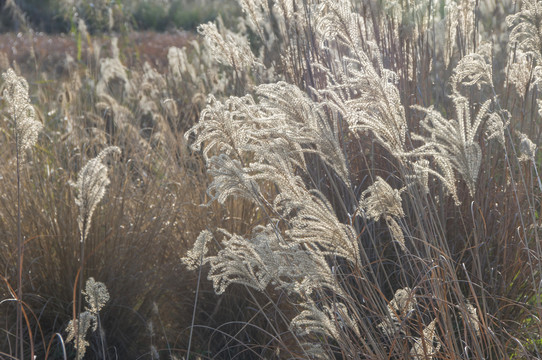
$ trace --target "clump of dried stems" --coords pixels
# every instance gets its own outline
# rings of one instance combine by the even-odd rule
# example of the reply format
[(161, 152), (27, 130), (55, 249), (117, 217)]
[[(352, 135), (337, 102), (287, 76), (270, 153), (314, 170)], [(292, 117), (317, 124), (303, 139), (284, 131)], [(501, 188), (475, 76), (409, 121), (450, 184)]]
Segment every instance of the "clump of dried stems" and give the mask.
[[(277, 347), (288, 342), (285, 337), (294, 335), (296, 345), (281, 348), (281, 356), (306, 358), (399, 359), (476, 358), (495, 359), (540, 357), (541, 276), (540, 211), (539, 145), (542, 102), (538, 99), (541, 53), (539, 24), (542, 3), (536, 0), (503, 3), (462, 1), (371, 2), (350, 0), (322, 0), (260, 1), (240, 1), (254, 44), (243, 44), (251, 37), (218, 32), (215, 25), (201, 25), (200, 32), (217, 52), (217, 61), (237, 73), (253, 74), (242, 96), (219, 99), (211, 94), (197, 124), (187, 132), (195, 150), (202, 150), (212, 182), (207, 189), (213, 200), (225, 205), (230, 198), (251, 202), (258, 209), (251, 233), (232, 233), (219, 228), (202, 233), (184, 260), (188, 268), (204, 265), (217, 293), (227, 293), (229, 288), (239, 285), (267, 293), (281, 292), (297, 310), (282, 317), (291, 329), (287, 336), (276, 332)], [(494, 32), (490, 22), (495, 14), (507, 23), (498, 31), (509, 35), (507, 41)], [(221, 244), (218, 251), (208, 250), (214, 239)]]
[[(0, 250), (0, 264), (5, 270), (3, 296), (16, 302), (17, 315), (6, 316), (6, 347), (10, 356), (51, 355), (54, 348), (76, 358), (95, 357), (208, 358), (495, 359), (541, 359), (542, 280), (540, 147), (542, 103), (539, 88), (542, 77), (541, 28), (542, 1), (434, 0), (392, 1), (328, 0), (238, 0), (243, 12), (236, 29), (227, 29), (221, 20), (198, 28), (203, 41), (167, 51), (168, 68), (159, 70), (147, 63), (130, 70), (122, 62), (122, 43), (113, 40), (109, 57), (100, 56), (99, 45), (88, 46), (86, 65), (67, 63), (65, 77), (55, 89), (43, 80), (35, 91), (36, 107), (30, 106), (27, 83), (10, 69), (3, 78), (5, 106), (1, 109), (15, 129), (15, 157), (8, 151), (2, 155), (4, 184), (24, 191), (0, 196), (0, 235), (18, 225), (18, 241)], [(47, 137), (43, 136), (19, 180), (19, 162), (34, 144), (43, 123)], [(78, 173), (75, 195), (64, 185)], [(121, 153), (107, 172), (106, 154)], [(0, 301), (3, 311), (13, 311), (13, 305)], [(24, 259), (22, 234), (29, 234)], [(75, 203), (79, 209), (79, 218), (70, 210)], [(82, 295), (89, 305), (82, 313)], [(72, 344), (62, 347), (64, 334)], [(17, 182), (9, 176), (16, 167)]]
[[(206, 178), (199, 155), (189, 151), (182, 135), (196, 120), (207, 93), (212, 90), (218, 97), (226, 92), (234, 78), (220, 75), (208, 55), (209, 50), (193, 40), (183, 48), (170, 48), (166, 68), (155, 68), (146, 62), (127, 69), (120, 56), (126, 47), (126, 39), (112, 40), (109, 52), (99, 38), (89, 37), (82, 50), (87, 56), (77, 63), (68, 55), (59, 68), (51, 69), (37, 59), (30, 64), (9, 64), (9, 58), (0, 65), (5, 74), (0, 83), (0, 110), (6, 131), (0, 133), (3, 144), (14, 144), (3, 149), (0, 179), (4, 190), (0, 195), (1, 261), (3, 285), (0, 289), (3, 336), (0, 340), (1, 356), (20, 358), (136, 358), (150, 351), (154, 357), (179, 355), (189, 342), (186, 329), (192, 318), (192, 302), (196, 279), (180, 266), (179, 259), (188, 249), (192, 236), (205, 227), (207, 219), (241, 218), (250, 213), (250, 206), (239, 206), (237, 210), (203, 209), (197, 205), (205, 198)], [(210, 291), (210, 283), (200, 287), (209, 294), (199, 301), (200, 308), (223, 315), (208, 322), (210, 328), (238, 317), (243, 301), (231, 306), (233, 299), (221, 305)], [(101, 309), (84, 308), (85, 282), (92, 278), (99, 280), (99, 288), (108, 289), (109, 300)], [(213, 332), (212, 328), (193, 331), (194, 347), (202, 347)], [(225, 342), (217, 341), (216, 350), (229, 343), (224, 333)], [(18, 155), (23, 161), (20, 172), (16, 165)], [(31, 86), (19, 75), (21, 71), (28, 78)], [(19, 236), (13, 231), (20, 226)]]

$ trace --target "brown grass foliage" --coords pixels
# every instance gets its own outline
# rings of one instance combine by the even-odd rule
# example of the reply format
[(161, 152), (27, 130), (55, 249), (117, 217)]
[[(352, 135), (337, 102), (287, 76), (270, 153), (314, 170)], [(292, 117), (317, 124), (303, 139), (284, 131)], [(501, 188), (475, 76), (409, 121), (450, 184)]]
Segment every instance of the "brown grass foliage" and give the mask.
[[(245, 16), (230, 30), (220, 21), (200, 27), (200, 39), (183, 33), (123, 35), (119, 39), (90, 37), (81, 28), (74, 35), (51, 38), (41, 34), (5, 35), (0, 36), (0, 71), (12, 67), (29, 81), (30, 97), (44, 128), (36, 145), (20, 167), (21, 205), (18, 218), (16, 145), (6, 106), (0, 101), (2, 152), (0, 156), (0, 357), (15, 358), (22, 341), (25, 357), (60, 359), (76, 357), (73, 343), (61, 346), (69, 320), (75, 320), (80, 280), (92, 277), (106, 285), (111, 298), (100, 313), (100, 332), (89, 333), (86, 358), (153, 358), (280, 359), (285, 358), (390, 359), (535, 359), (541, 357), (541, 209), (540, 152), (531, 148), (541, 144), (539, 83), (542, 78), (542, 55), (534, 40), (542, 38), (538, 25), (542, 2), (531, 0), (519, 2), (466, 1), (240, 0)], [(81, 252), (76, 192), (70, 185), (87, 162), (108, 146), (119, 146), (122, 154), (106, 159), (110, 181), (104, 198), (97, 206)], [(24, 246), (22, 265), (16, 229), (20, 220)], [(17, 300), (23, 301), (24, 320), (16, 316)], [(204, 246), (195, 241), (203, 230)]]
[[(122, 147), (122, 155), (108, 160), (110, 184), (93, 217), (90, 232), (84, 243), (85, 264), (82, 279), (93, 277), (107, 285), (111, 299), (100, 315), (106, 341), (106, 354), (101, 354), (99, 334), (88, 335), (87, 357), (132, 358), (151, 355), (151, 345), (164, 358), (174, 355), (180, 358), (187, 349), (195, 295), (197, 276), (183, 269), (180, 260), (200, 230), (226, 219), (235, 219), (230, 231), (243, 231), (245, 218), (252, 218), (252, 206), (239, 203), (228, 209), (218, 206), (202, 207), (198, 204), (209, 202), (206, 193), (207, 176), (200, 156), (188, 149), (182, 135), (197, 119), (206, 85), (187, 80), (175, 82), (168, 70), (167, 50), (170, 46), (187, 47), (189, 56), (196, 56), (188, 43), (190, 35), (141, 33), (121, 38), (119, 45), (122, 65), (129, 66), (129, 79), (114, 78), (107, 86), (107, 94), (97, 94), (95, 88), (100, 75), (100, 59), (112, 57), (111, 42), (106, 38), (83, 42), (81, 62), (76, 60), (76, 40), (67, 36), (49, 36), (41, 34), (1, 35), (4, 60), (2, 71), (13, 65), (30, 81), (30, 95), (39, 119), (45, 126), (38, 143), (21, 170), (21, 230), (24, 237), (23, 290), (24, 307), (30, 328), (24, 326), (25, 358), (33, 351), (40, 358), (63, 358), (59, 336), (65, 338), (66, 325), (73, 317), (74, 290), (80, 266), (80, 248), (75, 191), (67, 182), (75, 180), (83, 165), (108, 144)], [(232, 296), (217, 298), (207, 281), (202, 279), (192, 341), (193, 347), (228, 359), (233, 353), (250, 352), (243, 339), (253, 338), (253, 326), (267, 327), (266, 322), (255, 312), (248, 310), (253, 302), (242, 289)], [(14, 139), (7, 117), (2, 117), (2, 151), (0, 229), (0, 265), (2, 277), (0, 318), (2, 330), (0, 347), (3, 357), (16, 354), (15, 306), (9, 291), (17, 289), (17, 191)], [(150, 113), (138, 105), (143, 92), (128, 94), (122, 89), (125, 81), (141, 84), (145, 60), (167, 77), (167, 88), (154, 87), (145, 93), (160, 92), (159, 98), (153, 98)], [(68, 359), (76, 356), (71, 343), (66, 348)], [(262, 344), (269, 342), (263, 334)]]

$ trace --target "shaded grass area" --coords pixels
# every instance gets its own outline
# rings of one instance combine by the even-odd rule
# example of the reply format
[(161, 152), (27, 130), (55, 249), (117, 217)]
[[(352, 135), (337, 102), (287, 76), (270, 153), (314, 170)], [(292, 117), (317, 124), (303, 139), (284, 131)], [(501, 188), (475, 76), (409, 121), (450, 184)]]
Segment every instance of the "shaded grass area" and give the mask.
[[(205, 277), (201, 278), (197, 295), (197, 274), (185, 270), (180, 261), (199, 231), (226, 218), (239, 219), (231, 230), (239, 231), (244, 225), (243, 218), (252, 217), (253, 207), (239, 202), (228, 209), (219, 206), (203, 207), (198, 205), (207, 202), (206, 185), (208, 181), (200, 154), (188, 150), (182, 132), (196, 121), (201, 106), (190, 101), (205, 89), (192, 83), (200, 81), (199, 77), (175, 83), (171, 74), (165, 79), (167, 88), (159, 88), (160, 82), (149, 82), (130, 96), (122, 88), (127, 81), (140, 86), (144, 74), (169, 74), (168, 47), (190, 48), (195, 36), (185, 33), (134, 33), (119, 40), (120, 60), (129, 72), (128, 79), (114, 78), (108, 85), (106, 94), (96, 94), (96, 81), (101, 77), (100, 60), (112, 57), (114, 51), (109, 37), (96, 37), (82, 44), (81, 61), (76, 60), (77, 44), (73, 36), (36, 34), (2, 34), (0, 42), (4, 61), (0, 67), (14, 66), (28, 78), (32, 102), (44, 129), (32, 154), (22, 168), (22, 195), (21, 220), (24, 237), (23, 288), (24, 308), (31, 328), (25, 327), (24, 349), (28, 357), (31, 347), (38, 358), (61, 359), (64, 353), (58, 336), (66, 337), (65, 328), (73, 316), (74, 291), (80, 264), (80, 250), (75, 189), (68, 185), (86, 163), (106, 145), (122, 146), (121, 158), (109, 160), (111, 183), (103, 200), (96, 210), (88, 236), (84, 242), (85, 266), (82, 279), (93, 277), (107, 286), (111, 299), (100, 314), (107, 358), (126, 358), (149, 357), (155, 350), (162, 358), (181, 357), (187, 352), (195, 298), (199, 298), (192, 338), (192, 351), (205, 357), (230, 358), (235, 354), (248, 359), (270, 352), (266, 316), (277, 309), (260, 309), (248, 290), (241, 288), (230, 296), (217, 297)], [(6, 117), (2, 117), (2, 142), (7, 148), (2, 154), (0, 213), (0, 265), (2, 277), (1, 296), (2, 300), (11, 298), (10, 289), (16, 289), (16, 215), (17, 211), (15, 162), (11, 124)], [(0, 310), (1, 328), (0, 347), (3, 352), (15, 354), (15, 302), (3, 301)], [(152, 115), (141, 108), (140, 101), (143, 91), (163, 92), (164, 98), (157, 99)], [(87, 358), (101, 354), (101, 334), (88, 335)], [(72, 344), (66, 344), (68, 359), (76, 355)], [(171, 112), (162, 105), (167, 97), (172, 104)], [(145, 62), (155, 68), (157, 73), (143, 67)], [(0, 111), (6, 111), (5, 103), (0, 103)]]

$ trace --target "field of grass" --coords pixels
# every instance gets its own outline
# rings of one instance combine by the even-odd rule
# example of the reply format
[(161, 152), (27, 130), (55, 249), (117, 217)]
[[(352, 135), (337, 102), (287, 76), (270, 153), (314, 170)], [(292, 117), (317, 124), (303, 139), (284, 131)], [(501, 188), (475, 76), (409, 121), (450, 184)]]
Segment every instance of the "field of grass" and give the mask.
[[(542, 153), (542, 98), (538, 89), (542, 79), (542, 1), (442, 0), (387, 1), (367, 0), (238, 0), (243, 16), (201, 24), (196, 31), (138, 32), (76, 21), (69, 34), (45, 34), (28, 30), (0, 35), (0, 359), (540, 359), (542, 355), (542, 203)], [(37, 27), (22, 0), (9, 20)], [(156, 9), (158, 1), (102, 3), (114, 10), (136, 3)], [(211, 0), (216, 15), (221, 7)], [(207, 19), (186, 15), (197, 22)]]

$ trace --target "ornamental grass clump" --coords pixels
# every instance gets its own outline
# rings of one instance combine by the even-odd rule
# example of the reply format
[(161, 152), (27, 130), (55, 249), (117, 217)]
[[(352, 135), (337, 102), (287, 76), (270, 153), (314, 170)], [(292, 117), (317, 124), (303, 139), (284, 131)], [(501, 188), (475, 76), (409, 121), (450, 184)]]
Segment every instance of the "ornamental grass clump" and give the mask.
[[(507, 11), (514, 11), (508, 2), (501, 8), (488, 2), (447, 1), (438, 6), (431, 1), (385, 4), (348, 0), (240, 1), (250, 33), (252, 56), (243, 55), (243, 66), (256, 83), (243, 94), (222, 99), (211, 94), (197, 124), (186, 133), (195, 151), (201, 150), (212, 180), (207, 190), (213, 201), (226, 205), (240, 201), (253, 203), (258, 213), (248, 221), (253, 230), (235, 234), (218, 226), (201, 234), (183, 262), (194, 270), (196, 253), (219, 295), (239, 286), (267, 294), (271, 302), (275, 293), (286, 298), (293, 308), (279, 316), (290, 332), (275, 331), (275, 342), (282, 356), (308, 358), (397, 359), (477, 358), (498, 359), (541, 355), (534, 341), (539, 334), (541, 255), (537, 212), (540, 196), (536, 139), (541, 139), (536, 70), (528, 78), (510, 64), (527, 59), (537, 67), (540, 56), (530, 33), (539, 34), (536, 25), (538, 1), (524, 1), (508, 19), (511, 43), (483, 41), (491, 37), (490, 14), (497, 14), (503, 23)], [(239, 61), (227, 61), (222, 57), (241, 51), (233, 42), (219, 41), (223, 48), (216, 61), (239, 72)], [(214, 25), (203, 25), (200, 32), (217, 46), (218, 42)], [(515, 135), (524, 128), (532, 129), (528, 137)], [(522, 93), (512, 93), (509, 83)], [(218, 250), (204, 244), (218, 243)], [(267, 313), (262, 303), (258, 311)]]
[[(17, 142), (0, 154), (0, 268), (4, 269), (0, 308), (5, 327), (0, 356), (20, 358), (118, 358), (375, 359), (540, 359), (542, 249), (540, 245), (542, 182), (539, 175), (541, 127), (541, 1), (442, 0), (388, 1), (334, 0), (238, 0), (243, 16), (229, 30), (219, 17), (215, 24), (202, 24), (198, 34), (169, 33), (167, 37), (186, 37), (184, 46), (164, 48), (162, 60), (132, 49), (129, 38), (105, 40), (84, 32), (82, 21), (77, 34), (87, 38), (86, 45), (48, 73), (38, 51), (21, 68), (30, 68), (28, 85), (10, 70), (2, 79), (1, 112), (13, 131), (0, 132), (5, 144)], [(22, 166), (15, 172), (18, 153)], [(23, 118), (31, 121), (16, 129)]]
[[(250, 206), (240, 206), (233, 211), (204, 209), (197, 206), (205, 197), (207, 175), (203, 173), (201, 156), (188, 150), (182, 135), (196, 120), (204, 102), (202, 93), (216, 91), (217, 96), (228, 92), (234, 76), (219, 76), (219, 69), (212, 67), (207, 52), (192, 35), (186, 34), (174, 44), (186, 44), (178, 52), (185, 55), (184, 68), (173, 57), (169, 68), (166, 57), (159, 61), (154, 53), (146, 64), (125, 51), (129, 37), (120, 36), (118, 43), (91, 35), (84, 50), (87, 55), (76, 61), (68, 53), (53, 68), (41, 59), (37, 48), (37, 60), (19, 64), (29, 81), (30, 98), (36, 100), (34, 116), (45, 126), (39, 145), (31, 152), (26, 149), (21, 179), (21, 188), (24, 200), (21, 204), (21, 242), (26, 248), (19, 267), (15, 236), (17, 207), (15, 169), (15, 145), (2, 153), (0, 207), (0, 263), (4, 282), (0, 289), (2, 318), (7, 336), (0, 338), (0, 349), (9, 349), (10, 356), (23, 352), (25, 357), (50, 358), (65, 352), (67, 357), (76, 357), (78, 337), (67, 345), (63, 336), (70, 321), (74, 322), (84, 311), (84, 281), (90, 277), (102, 279), (109, 289), (111, 299), (99, 316), (104, 332), (87, 332), (86, 357), (113, 358), (137, 358), (154, 346), (159, 355), (176, 355), (179, 349), (186, 349), (189, 336), (184, 334), (192, 314), (191, 303), (195, 278), (184, 274), (177, 261), (188, 247), (190, 237), (205, 228), (207, 219), (243, 218), (251, 212)], [(203, 284), (201, 288), (208, 295), (198, 303), (209, 311), (195, 314), (201, 319), (214, 312), (218, 314), (210, 319), (209, 328), (194, 332), (193, 344), (205, 344), (214, 333), (210, 327), (232, 319), (242, 319), (244, 308), (242, 294), (217, 305), (216, 296), (207, 291), (212, 285)], [(7, 111), (6, 97), (2, 96), (0, 108), (7, 125), (15, 125)], [(24, 295), (23, 310), (18, 318), (15, 310), (19, 290)], [(225, 334), (211, 344), (218, 351), (228, 341)], [(6, 144), (14, 140), (11, 131), (2, 131), (0, 136)], [(177, 36), (157, 34), (156, 39), (170, 41)], [(22, 335), (16, 324), (26, 321), (24, 311), (28, 319)], [(146, 324), (152, 320), (156, 324), (151, 334)], [(16, 283), (20, 273), (23, 286), (18, 290)], [(7, 85), (5, 79), (0, 77), (1, 92)], [(116, 148), (122, 149), (122, 157), (116, 156)], [(105, 148), (109, 148), (96, 159), (90, 161)], [(110, 41), (110, 52), (105, 47)]]

